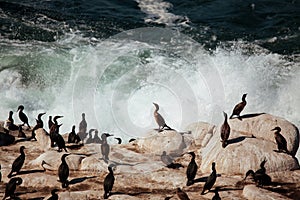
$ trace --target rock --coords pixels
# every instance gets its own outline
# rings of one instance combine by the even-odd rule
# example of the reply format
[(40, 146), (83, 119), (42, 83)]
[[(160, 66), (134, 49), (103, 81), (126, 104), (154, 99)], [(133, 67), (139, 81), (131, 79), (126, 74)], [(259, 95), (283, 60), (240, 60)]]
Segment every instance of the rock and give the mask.
[(183, 140), (181, 134), (175, 131), (168, 131), (158, 132), (153, 130), (148, 133), (147, 133), (145, 137), (137, 140), (137, 144), (140, 150), (141, 151), (145, 153), (159, 154), (159, 155), (164, 151), (165, 151), (169, 154), (174, 154), (181, 155), (183, 152), (183, 146), (184, 148), (190, 145), (191, 141), (187, 140)]
[[(232, 129), (240, 132), (245, 135), (254, 135), (255, 137), (264, 139), (272, 142), (276, 144), (274, 135), (274, 131), (270, 131), (277, 126), (281, 127), (282, 131), (281, 132), (283, 136), (287, 142), (287, 147), (291, 154), (295, 156), (297, 151), (299, 147), (299, 131), (297, 127), (285, 119), (268, 114), (256, 114), (251, 115), (246, 115), (242, 116), (242, 120), (237, 119), (237, 118), (229, 120), (229, 123)], [(277, 149), (277, 146), (274, 148)]]
[(9, 134), (8, 134), (1, 132), (0, 133), (0, 146), (5, 146), (13, 144), (15, 141), (15, 137)]
[(215, 130), (216, 126), (205, 122), (197, 122), (189, 125), (184, 129), (191, 132), (194, 139), (195, 144), (197, 145), (206, 146), (206, 145), (212, 136), (212, 135)]
[(40, 128), (35, 131), (37, 141), (41, 150), (43, 151), (47, 151), (47, 150), (51, 149), (51, 142), (50, 137), (46, 131), (44, 129)]
[(273, 199), (279, 200), (283, 200), (287, 199), (286, 197), (281, 195), (277, 193), (272, 192), (262, 188), (260, 188), (254, 185), (248, 185), (244, 187), (243, 192), (243, 196), (249, 200), (275, 200)]
[(211, 163), (216, 161), (216, 169), (218, 173), (231, 174), (239, 174), (244, 175), (250, 169), (255, 170), (259, 169), (260, 164), (265, 157), (267, 161), (265, 166), (267, 170), (267, 173), (277, 171), (282, 171), (294, 169), (299, 169), (299, 164), (297, 159), (287, 154), (283, 153), (274, 152), (274, 149), (276, 149), (276, 144), (271, 141), (265, 140), (261, 138), (253, 138), (249, 136), (243, 134), (234, 130), (231, 131), (227, 146), (223, 148), (220, 141), (221, 141), (220, 137), (219, 126), (213, 134), (213, 135), (208, 143), (205, 147), (201, 149), (202, 162), (200, 167), (201, 171), (208, 173), (211, 172)]

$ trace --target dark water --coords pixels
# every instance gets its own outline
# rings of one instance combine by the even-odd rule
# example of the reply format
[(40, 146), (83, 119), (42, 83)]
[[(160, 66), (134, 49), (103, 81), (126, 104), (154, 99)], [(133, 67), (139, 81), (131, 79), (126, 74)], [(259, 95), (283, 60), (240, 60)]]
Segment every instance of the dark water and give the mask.
[[(199, 42), (204, 44), (209, 47), (214, 47), (220, 42), (242, 39), (246, 41), (258, 43), (269, 50), (283, 54), (292, 54), (299, 53), (300, 45), (300, 1), (294, 0), (274, 0), (270, 1), (264, 0), (257, 1), (239, 0), (196, 0), (192, 1), (176, 0), (163, 1), (157, 0), (130, 0), (123, 1), (119, 0), (107, 0), (79, 1), (70, 0), (48, 1), (1, 1), (0, 33), (2, 38), (25, 40), (52, 41), (56, 40), (71, 29), (73, 31), (78, 31), (86, 37), (106, 38), (122, 31), (140, 27), (151, 26), (158, 26), (162, 27), (169, 26), (180, 30)], [(164, 13), (159, 11), (167, 4)], [(172, 13), (172, 16), (165, 15), (165, 13)]]

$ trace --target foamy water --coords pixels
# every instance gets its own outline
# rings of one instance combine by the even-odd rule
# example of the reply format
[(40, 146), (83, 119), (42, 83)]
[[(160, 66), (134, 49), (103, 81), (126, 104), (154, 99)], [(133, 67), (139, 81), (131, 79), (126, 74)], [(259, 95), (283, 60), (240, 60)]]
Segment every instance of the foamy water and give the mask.
[[(182, 34), (167, 29), (153, 28), (142, 28), (123, 33), (106, 40), (87, 40), (77, 35), (71, 35), (51, 45), (46, 46), (41, 43), (30, 44), (18, 43), (12, 46), (8, 44), (0, 59), (3, 66), (0, 75), (0, 115), (2, 120), (6, 119), (10, 110), (16, 111), (19, 104), (23, 104), (31, 125), (39, 112), (47, 112), (44, 122), (48, 119), (48, 115), (63, 115), (61, 133), (70, 132), (72, 125), (78, 125), (81, 119), (81, 113), (85, 111), (88, 124), (88, 128), (97, 128), (102, 132), (107, 131), (126, 139), (133, 137), (142, 137), (149, 130), (157, 127), (153, 118), (154, 102), (158, 103), (161, 107), (160, 112), (164, 117), (168, 125), (178, 130), (183, 130), (188, 124), (198, 121), (205, 121), (216, 124), (220, 124), (223, 118), (222, 111), (231, 113), (233, 106), (240, 101), (243, 93), (248, 93), (247, 99), (248, 103), (243, 113), (250, 113), (265, 112), (285, 118), (298, 126), (300, 125), (299, 117), (300, 109), (299, 92), (297, 88), (297, 78), (299, 74), (299, 62), (290, 59), (277, 54), (271, 53), (260, 47), (240, 41), (228, 43), (219, 46), (215, 51), (209, 52), (196, 42)], [(15, 112), (14, 116), (16, 123), (20, 122)]]

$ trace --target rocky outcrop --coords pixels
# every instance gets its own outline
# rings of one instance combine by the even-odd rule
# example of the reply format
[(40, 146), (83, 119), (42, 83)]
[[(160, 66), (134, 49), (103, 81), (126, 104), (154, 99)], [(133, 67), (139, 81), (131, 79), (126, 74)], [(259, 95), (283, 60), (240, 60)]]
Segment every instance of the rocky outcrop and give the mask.
[[(176, 199), (176, 188), (180, 187), (192, 199), (211, 199), (214, 195), (212, 191), (204, 195), (200, 195), (204, 182), (211, 172), (211, 163), (216, 161), (217, 180), (213, 188), (220, 187), (219, 193), (222, 199), (267, 199), (298, 198), (300, 170), (290, 171), (295, 168), (299, 168), (298, 160), (289, 154), (275, 152), (277, 147), (271, 135), (264, 135), (264, 130), (272, 129), (274, 124), (262, 126), (264, 115), (247, 117), (241, 120), (235, 119), (229, 120), (232, 130), (227, 147), (223, 149), (220, 140), (220, 126), (202, 122), (193, 123), (187, 127), (185, 132), (167, 131), (158, 132), (154, 130), (149, 132), (146, 136), (128, 144), (110, 144), (109, 160), (105, 161), (102, 157), (100, 144), (87, 144), (73, 148), (67, 148), (68, 152), (58, 152), (56, 148), (50, 148), (50, 138), (42, 128), (36, 131), (37, 141), (23, 141), (0, 148), (2, 171), (4, 184), (10, 180), (7, 177), (13, 161), (19, 154), (19, 147), (24, 144), (26, 157), (24, 166), (18, 176), (23, 179), (23, 183), (17, 189), (17, 193), (21, 199), (48, 197), (52, 189), (57, 188), (60, 199), (103, 199), (103, 181), (108, 172), (107, 166), (112, 164), (115, 177), (115, 183), (113, 189), (113, 195), (108, 199), (162, 199), (173, 196), (171, 199)], [(249, 179), (242, 181), (247, 170), (257, 170), (260, 163), (265, 157), (267, 161), (265, 167), (273, 182), (269, 187), (258, 188), (254, 185), (246, 185), (253, 182)], [(291, 141), (294, 145), (289, 145), (289, 149), (293, 151), (298, 149), (298, 129), (291, 124), (275, 116), (265, 115), (266, 123), (271, 119), (281, 126), (284, 135), (289, 135)], [(186, 168), (190, 161), (190, 155), (184, 153), (193, 150), (196, 154), (196, 161), (199, 167), (194, 185), (186, 187)], [(61, 156), (66, 153), (71, 154), (65, 158), (70, 170), (70, 174), (68, 178), (70, 184), (68, 188), (62, 188), (58, 178), (57, 170), (61, 162)], [(176, 169), (167, 168), (160, 157), (164, 150), (172, 157), (174, 161), (183, 165), (183, 167)], [(1, 194), (5, 185), (0, 183)], [(44, 171), (41, 165), (43, 161), (47, 162), (43, 166), (46, 170)], [(25, 134), (31, 134), (28, 130)], [(68, 135), (64, 135), (65, 140)]]

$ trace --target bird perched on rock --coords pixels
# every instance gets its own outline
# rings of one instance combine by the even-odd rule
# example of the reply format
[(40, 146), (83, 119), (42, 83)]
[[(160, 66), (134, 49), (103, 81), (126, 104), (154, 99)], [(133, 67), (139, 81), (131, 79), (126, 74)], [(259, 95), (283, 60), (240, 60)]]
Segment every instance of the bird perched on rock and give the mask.
[(104, 189), (104, 199), (107, 199), (111, 194), (112, 189), (114, 184), (115, 179), (112, 167), (112, 165), (110, 165), (108, 166), (109, 174), (108, 173), (106, 177), (105, 177), (103, 185)]
[(220, 130), (221, 134), (222, 143), (222, 147), (225, 148), (227, 145), (227, 141), (229, 137), (230, 133), (230, 127), (227, 121), (227, 114), (224, 112), (223, 111), (224, 117), (225, 118)]
[(215, 167), (215, 162), (213, 162), (212, 165), (212, 172), (208, 178), (205, 184), (201, 193), (202, 196), (206, 190), (210, 191), (211, 187), (212, 188), (216, 181), (217, 175)]
[(43, 128), (44, 124), (42, 119), (41, 117), (45, 114), (47, 113), (39, 113), (36, 120), (36, 124), (32, 130), (32, 134), (31, 139), (35, 139), (36, 141), (35, 132), (36, 130), (40, 128)]
[(251, 175), (254, 181), (258, 186), (269, 185), (271, 182), (271, 177), (266, 174), (266, 170), (265, 166), (264, 166), (267, 161), (266, 160), (265, 158), (261, 163), (260, 165), (260, 169), (258, 169), (258, 170), (254, 172), (253, 170), (248, 170), (244, 179), (245, 181), (246, 179), (249, 175)]
[(107, 137), (114, 136), (112, 135), (107, 133), (103, 133), (101, 136), (102, 139), (101, 144), (101, 151), (104, 161), (108, 161), (109, 159), (108, 154), (109, 156), (110, 149), (109, 144), (107, 142)]
[(190, 200), (190, 199), (187, 194), (188, 193), (186, 193), (179, 188), (177, 188), (176, 193), (179, 199), (182, 200)]
[(22, 167), (24, 163), (25, 159), (25, 155), (24, 151), (25, 147), (23, 146), (21, 146), (20, 149), (20, 153), (21, 155), (16, 158), (13, 163), (12, 166), (11, 172), (9, 173), (7, 177), (10, 178), (12, 177), (13, 172), (17, 172), (15, 173), (18, 174)]
[(8, 129), (8, 130), (12, 130), (13, 131), (18, 130), (18, 126), (14, 124), (14, 120), (12, 116), (13, 116), (13, 111), (9, 111), (9, 116), (7, 120), (6, 119), (4, 127)]
[(85, 117), (85, 113), (82, 113), (82, 119), (80, 123), (79, 124), (79, 132), (78, 134), (82, 141), (86, 138), (87, 134), (86, 135), (87, 129), (87, 123)]
[(155, 121), (156, 121), (159, 127), (158, 128), (159, 131), (161, 131), (165, 128), (167, 128), (167, 130), (174, 130), (168, 126), (165, 122), (164, 118), (162, 117), (160, 113), (158, 113), (159, 107), (159, 105), (155, 103), (153, 103), (156, 109), (155, 108), (154, 115)]
[(234, 108), (232, 112), (232, 116), (231, 114), (230, 119), (234, 118), (232, 117), (236, 115), (239, 119), (240, 117), (240, 113), (242, 112), (246, 105), (247, 104), (246, 99), (247, 94), (243, 94), (242, 98), (242, 102), (238, 103)]
[(14, 177), (16, 178), (11, 178), (9, 182), (6, 185), (5, 194), (3, 200), (4, 200), (8, 197), (12, 198), (10, 199), (15, 199), (15, 193), (16, 187), (17, 185), (21, 185), (23, 181), (22, 178), (18, 177)]
[(21, 104), (18, 108), (17, 112), (19, 112), (19, 119), (23, 122), (22, 126), (24, 126), (26, 124), (29, 128), (30, 130), (30, 126), (28, 122), (28, 118), (27, 115), (22, 111), (24, 110), (24, 106), (22, 105)]
[(23, 132), (22, 127), (23, 126), (19, 125), (19, 129), (18, 132), (19, 130), (18, 137), (26, 138), (26, 134)]
[(190, 162), (187, 168), (186, 175), (187, 177), (187, 181), (186, 186), (190, 186), (191, 185), (194, 183), (194, 179), (196, 175), (198, 169), (198, 165), (196, 163), (195, 159), (196, 157), (194, 152), (188, 152), (192, 157)]
[(73, 124), (71, 133), (69, 133), (68, 138), (68, 143), (79, 143), (81, 141), (80, 137), (76, 134), (75, 129), (75, 124), (74, 126)]
[(49, 132), (51, 143), (51, 147), (54, 147), (57, 139), (57, 135), (59, 131), (59, 127), (62, 125), (58, 125), (57, 119), (64, 117), (62, 116), (55, 116), (53, 119), (53, 123), (51, 123), (52, 121), (48, 124), (51, 125)]
[(62, 188), (64, 188), (68, 187), (69, 182), (68, 182), (67, 178), (68, 180), (69, 172), (69, 168), (65, 158), (70, 154), (63, 154), (63, 156), (61, 158), (61, 163), (58, 169), (58, 173), (59, 179), (62, 184)]
[(50, 197), (46, 200), (58, 200), (58, 195), (55, 193), (59, 191), (58, 189), (53, 189), (51, 192), (51, 197)]
[(288, 154), (290, 154), (290, 153), (287, 148), (287, 143), (286, 139), (282, 136), (280, 132), (281, 132), (281, 128), (279, 127), (276, 127), (270, 131), (275, 131), (274, 134), (278, 149), (279, 152), (284, 152)]
[(215, 190), (215, 194), (212, 199), (213, 200), (221, 200), (221, 197), (219, 195), (218, 190), (219, 192), (219, 187), (216, 187)]

